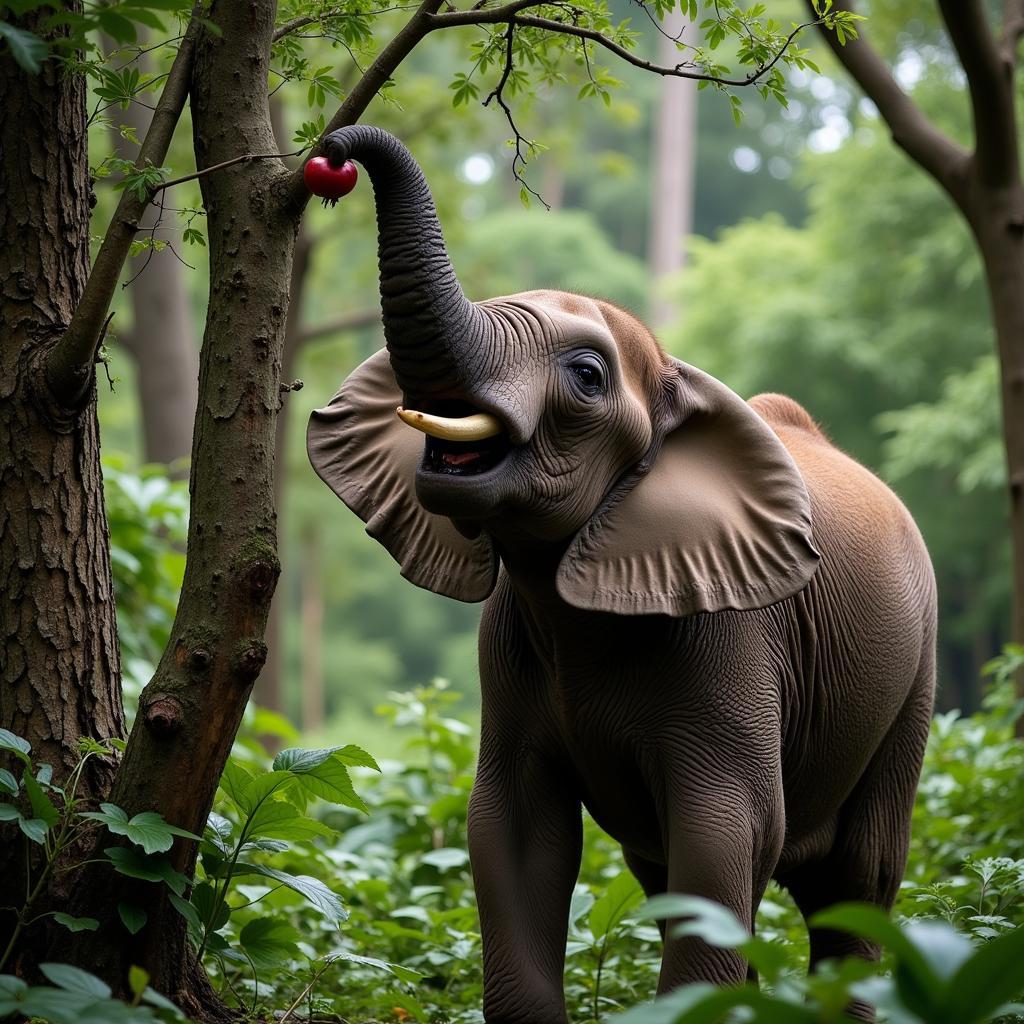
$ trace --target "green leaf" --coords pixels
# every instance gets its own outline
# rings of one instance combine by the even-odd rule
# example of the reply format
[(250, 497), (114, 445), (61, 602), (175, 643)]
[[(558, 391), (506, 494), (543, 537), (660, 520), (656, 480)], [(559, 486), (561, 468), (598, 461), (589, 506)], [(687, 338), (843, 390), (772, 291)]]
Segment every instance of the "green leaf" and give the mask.
[(901, 997), (912, 1012), (925, 1011), (934, 1004), (934, 994), (944, 987), (931, 969), (919, 950), (897, 926), (883, 910), (866, 904), (844, 903), (825, 910), (813, 916), (808, 923), (813, 927), (833, 928), (875, 941), (895, 955), (898, 962), (896, 979)]
[(19, 1011), (23, 1000), (28, 990), (28, 986), (23, 980), (12, 975), (0, 975), (0, 1018)]
[(49, 829), (59, 822), (59, 812), (46, 794), (37, 780), (28, 772), (24, 772), (23, 783), (33, 811), (34, 818), (43, 820)]
[(98, 920), (88, 917), (77, 918), (62, 912), (56, 912), (52, 915), (54, 920), (72, 932), (87, 931), (94, 931), (99, 928), (99, 924)]
[(167, 823), (159, 813), (151, 811), (141, 812), (129, 820), (125, 811), (113, 804), (103, 803), (99, 812), (82, 812), (81, 817), (103, 822), (111, 833), (125, 836), (138, 845), (148, 854), (163, 852), (170, 849), (176, 836), (198, 840), (194, 834)]
[(147, 919), (147, 915), (145, 911), (135, 905), (118, 902), (117, 908), (120, 919), (130, 934), (137, 934), (146, 923)]
[(348, 913), (344, 908), (340, 898), (317, 879), (307, 876), (296, 876), (259, 864), (237, 863), (234, 875), (255, 874), (275, 880), (301, 895), (317, 908), (332, 924), (338, 925), (348, 918)]
[(441, 848), (427, 852), (421, 858), (421, 863), (435, 867), (442, 871), (465, 866), (469, 861), (469, 855), (465, 850), (457, 848)]
[(14, 775), (9, 771), (5, 769), (0, 769), (0, 790), (12, 795), (17, 795), (19, 791), (18, 783)]
[(144, 855), (135, 849), (122, 847), (105, 848), (104, 853), (112, 862), (116, 871), (126, 876), (154, 882), (165, 882), (176, 895), (182, 895), (188, 883), (188, 879), (182, 874), (176, 871), (167, 859), (162, 857)]
[(946, 1002), (946, 1012), (950, 1020), (974, 1021), (986, 1019), (997, 1011), (1005, 1001), (1019, 995), (1024, 989), (1020, 968), (1024, 960), (1024, 925), (990, 940), (974, 953), (958, 970), (948, 984)]
[(148, 984), (150, 977), (149, 973), (143, 968), (137, 965), (132, 965), (129, 969), (129, 988), (136, 1000), (140, 999)]
[(732, 911), (710, 900), (695, 896), (668, 893), (652, 897), (640, 910), (638, 916), (660, 919), (679, 917), (686, 919), (673, 927), (672, 934), (676, 936), (697, 936), (710, 944), (724, 948), (739, 948), (751, 938), (749, 933)]
[(34, 74), (39, 72), (42, 63), (48, 55), (48, 48), (45, 42), (33, 33), (0, 21), (0, 38), (6, 39), (7, 44), (16, 63), (25, 70)]
[(39, 844), (43, 844), (49, 828), (44, 820), (37, 818), (28, 819), (20, 818), (18, 822), (21, 831), (32, 841)]
[(214, 887), (207, 882), (202, 882), (194, 888), (191, 897), (191, 901), (208, 931), (215, 932), (226, 924), (230, 916), (231, 908), (222, 898), (214, 911), (214, 900), (216, 893)]
[(407, 967), (370, 957), (362, 956), (345, 951), (330, 954), (324, 958), (326, 962), (347, 961), (377, 968), (386, 971), (405, 983), (415, 983), (425, 976), (422, 973)]
[(30, 763), (28, 756), (31, 750), (30, 744), (23, 737), (18, 736), (6, 729), (0, 728), (0, 750), (6, 750), (13, 753), (18, 757), (26, 764)]
[(611, 881), (603, 894), (596, 900), (589, 913), (588, 924), (595, 939), (602, 939), (610, 936), (619, 925), (629, 911), (643, 903), (644, 897), (643, 891), (638, 882), (631, 872), (623, 870)]
[(280, 772), (287, 772), (294, 778), (301, 791), (308, 797), (317, 797), (368, 813), (368, 808), (355, 792), (346, 765), (356, 764), (379, 769), (374, 760), (360, 748), (353, 746), (313, 750), (291, 748), (280, 752), (274, 760), (274, 776)]
[(18, 808), (11, 804), (7, 803), (0, 803), (0, 821), (13, 821), (20, 820), (22, 816)]
[(288, 923), (274, 918), (258, 918), (247, 923), (239, 935), (239, 944), (246, 952), (256, 968), (272, 969), (281, 966), (282, 962), (292, 958), (298, 953), (297, 943), (301, 937), (300, 933)]
[(41, 963), (39, 968), (46, 978), (58, 987), (64, 990), (95, 998), (105, 999), (111, 997), (111, 989), (99, 978), (77, 967), (68, 964), (56, 963)]
[(336, 838), (336, 832), (318, 820), (302, 815), (292, 804), (278, 800), (266, 800), (254, 813), (248, 822), (247, 835), (251, 837), (259, 836), (293, 840), (311, 839), (315, 837)]

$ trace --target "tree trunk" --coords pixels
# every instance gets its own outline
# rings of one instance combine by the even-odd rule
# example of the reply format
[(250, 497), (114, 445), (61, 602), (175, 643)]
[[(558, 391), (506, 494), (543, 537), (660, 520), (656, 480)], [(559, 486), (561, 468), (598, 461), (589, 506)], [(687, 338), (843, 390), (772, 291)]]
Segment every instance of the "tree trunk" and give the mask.
[[(1024, 189), (1019, 182), (1002, 190), (983, 190), (978, 186), (969, 219), (983, 257), (996, 334), (1000, 368), (1003, 437), (1007, 462), (1010, 524), (1012, 544), (1013, 604), (1011, 636), (1016, 643), (1024, 643)], [(1024, 677), (1018, 680), (1018, 692), (1024, 697)], [(1018, 734), (1024, 737), (1023, 717), (1018, 720)]]
[[(143, 431), (143, 460), (168, 465), (173, 476), (184, 476), (192, 442), (192, 428), (195, 417), (199, 356), (181, 264), (170, 249), (143, 251), (129, 261), (126, 274), (132, 310), (132, 328), (118, 332), (118, 337), (132, 356), (136, 366), (138, 398)], [(127, 110), (117, 112), (117, 122), (132, 126), (138, 139), (144, 138), (151, 119), (150, 112), (139, 103), (132, 103)], [(115, 151), (120, 158), (135, 161), (137, 148), (112, 129), (111, 136)], [(180, 247), (179, 231), (158, 227), (155, 237)], [(140, 224), (140, 237), (147, 237), (157, 213), (151, 206)]]
[[(696, 155), (697, 91), (695, 82), (666, 76), (661, 83), (661, 92), (652, 148), (654, 179), (650, 217), (648, 260), (651, 281), (650, 314), (652, 324), (657, 327), (669, 322), (679, 312), (661, 293), (665, 277), (681, 270), (685, 262), (686, 238), (692, 230)], [(665, 35), (659, 35), (659, 63), (670, 66), (679, 62), (681, 55), (672, 39)], [(662, 21), (663, 31), (677, 38), (692, 25), (679, 11), (674, 11)]]
[[(130, 814), (155, 808), (174, 824), (201, 834), (250, 691), (266, 657), (264, 633), (269, 605), (279, 572), (273, 499), (273, 450), (275, 423), (281, 401), (280, 367), (297, 212), (281, 200), (289, 174), (278, 160), (260, 160), (236, 165), (201, 178), (209, 235), (210, 297), (202, 353), (190, 483), (192, 496), (186, 572), (172, 635), (154, 677), (141, 696), (140, 709), (110, 798)], [(203, 31), (198, 42), (191, 98), (195, 150), (200, 168), (249, 152), (273, 152), (266, 84), (275, 5), (269, 0), (244, 4), (218, 0), (206, 14), (222, 31)], [(142, 893), (149, 923), (118, 955), (123, 969), (131, 962), (146, 967), (156, 988), (174, 997), (188, 1012), (210, 1019), (219, 1011), (183, 974), (187, 965), (184, 921), (154, 885)], [(190, 876), (195, 864), (195, 843), (179, 840), (170, 855), (175, 868)]]
[[(0, 338), (0, 724), (31, 742), (34, 760), (53, 764), (55, 780), (64, 779), (77, 759), (76, 743), (83, 735), (102, 738), (123, 735), (119, 656), (100, 463), (94, 375), (80, 409), (61, 408), (53, 399), (43, 372), (42, 357), (60, 338), (82, 293), (88, 269), (90, 200), (84, 80), (48, 59), (37, 76), (22, 71), (6, 49), (0, 55)], [(23, 844), (5, 837), (0, 844), (0, 906), (20, 906), (24, 898)], [(103, 795), (109, 784), (114, 766), (94, 758), (78, 793), (92, 799)], [(10, 928), (9, 914), (0, 915), (0, 933)]]

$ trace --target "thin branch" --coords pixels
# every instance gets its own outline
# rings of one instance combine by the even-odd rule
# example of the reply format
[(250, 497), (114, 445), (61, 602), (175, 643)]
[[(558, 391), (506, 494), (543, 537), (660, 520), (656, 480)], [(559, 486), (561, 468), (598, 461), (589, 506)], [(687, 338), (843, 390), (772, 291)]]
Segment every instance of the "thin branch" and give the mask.
[(541, 29), (552, 33), (572, 36), (597, 43), (624, 61), (642, 70), (663, 76), (710, 82), (728, 87), (746, 87), (757, 83), (781, 60), (798, 34), (808, 28), (822, 25), (824, 19), (818, 17), (795, 27), (772, 59), (742, 78), (726, 78), (692, 70), (693, 62), (683, 62), (674, 66), (664, 66), (637, 56), (629, 50), (596, 30), (520, 12), (531, 7), (550, 6), (549, 0), (515, 0), (500, 8), (479, 10), (473, 9), (450, 14), (436, 15), (430, 17), (434, 30), (461, 25), (476, 25), (508, 23)]
[(502, 74), (496, 86), (483, 102), (486, 107), (495, 99), (504, 113), (514, 136), (515, 151), (512, 162), (513, 178), (548, 210), (550, 206), (536, 190), (531, 187), (521, 173), (521, 169), (526, 167), (526, 158), (523, 153), (524, 145), (528, 151), (534, 149), (534, 143), (524, 138), (517, 127), (511, 110), (503, 95), (503, 91), (514, 69), (513, 57), (514, 35), (517, 22), (514, 17), (509, 20), (506, 31), (505, 59)]
[[(888, 126), (895, 142), (916, 162), (943, 186), (962, 210), (967, 202), (965, 183), (970, 154), (933, 125), (923, 112), (898, 85), (890, 69), (862, 34), (841, 46), (834, 32), (822, 28), (822, 34), (838, 60), (873, 103)], [(837, 0), (834, 9), (854, 12), (855, 6), (852, 0)], [(809, 9), (814, 10), (812, 0), (804, 0)]]
[[(347, 96), (326, 127), (324, 137), (337, 129), (356, 123), (379, 91), (391, 77), (402, 62), (423, 38), (434, 29), (431, 19), (442, 5), (443, 0), (424, 0), (398, 33), (378, 55)], [(290, 198), (293, 209), (300, 211), (308, 201), (309, 194), (303, 183), (301, 166), (293, 172), (289, 188)], [(322, 143), (322, 139), (310, 155), (319, 154)]]
[(341, 332), (366, 328), (380, 323), (381, 314), (379, 309), (365, 310), (339, 317), (333, 320), (307, 326), (300, 328), (297, 338), (298, 344), (303, 344)]
[[(365, 16), (365, 12), (361, 13), (348, 12), (339, 9), (332, 12), (297, 17), (283, 24), (276, 29), (273, 36), (273, 41), (276, 42), (288, 35), (314, 24), (322, 25), (326, 22)], [(415, 10), (418, 5), (414, 4), (398, 5), (375, 9), (371, 13), (375, 15), (396, 11)]]
[(166, 181), (154, 186), (151, 191), (152, 195), (179, 184), (204, 177), (212, 173), (240, 163), (245, 163), (265, 159), (285, 158), (302, 155), (308, 147), (304, 147), (291, 152), (281, 153), (246, 154), (220, 162), (188, 175)]
[(983, 182), (997, 187), (1010, 184), (1018, 178), (1017, 133), (1014, 106), (1013, 62), (1005, 61), (987, 21), (984, 5), (978, 0), (939, 0), (938, 5), (950, 37), (967, 78), (973, 113), (977, 169)]
[[(72, 407), (80, 401), (90, 382), (101, 330), (114, 292), (149, 197), (139, 198), (132, 190), (124, 189), (93, 265), (80, 300), (65, 334), (47, 356), (46, 377), (54, 398), (65, 407)], [(199, 19), (195, 11), (174, 60), (136, 162), (136, 168), (162, 165), (186, 100), (192, 73)]]

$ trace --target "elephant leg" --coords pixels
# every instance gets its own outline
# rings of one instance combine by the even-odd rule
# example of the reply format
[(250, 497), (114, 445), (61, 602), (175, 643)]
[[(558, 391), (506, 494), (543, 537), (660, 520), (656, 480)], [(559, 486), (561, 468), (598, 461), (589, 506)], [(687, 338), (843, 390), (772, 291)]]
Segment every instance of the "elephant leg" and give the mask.
[[(755, 839), (753, 821), (748, 802), (721, 793), (715, 807), (692, 808), (673, 825), (670, 837), (668, 891), (696, 895), (718, 902), (732, 911), (748, 930), (752, 930), (754, 910), (759, 903), (772, 873), (782, 840), (781, 825), (769, 844)], [(697, 980), (729, 985), (739, 983), (748, 977), (747, 963), (735, 950), (712, 946), (695, 937), (667, 939), (658, 986), (659, 994)]]
[[(788, 888), (807, 922), (816, 912), (842, 901), (862, 901), (890, 910), (894, 902), (906, 864), (914, 799), (932, 712), (931, 678), (921, 676), (855, 789), (840, 811), (838, 829), (831, 849), (822, 860), (796, 869), (779, 882)], [(875, 943), (838, 931), (809, 927), (811, 971), (824, 959), (854, 956), (877, 961), (880, 951)], [(874, 1021), (874, 1012), (868, 1004), (856, 1003), (847, 1012), (853, 1020)]]
[[(667, 866), (647, 859), (623, 847), (623, 855), (626, 865), (636, 878), (640, 884), (648, 898), (666, 892), (668, 887), (668, 870)], [(666, 931), (666, 922), (662, 919), (656, 922), (664, 943)]]
[(580, 863), (582, 842), (581, 804), (563, 783), (568, 774), (542, 764), (536, 755), (522, 750), (503, 750), (485, 734), (482, 738), (480, 762), (470, 801), (468, 826), (470, 854), (481, 924), (484, 977), (484, 1017), (488, 1024), (563, 1024), (567, 1021), (563, 988), (564, 963), (570, 902)]

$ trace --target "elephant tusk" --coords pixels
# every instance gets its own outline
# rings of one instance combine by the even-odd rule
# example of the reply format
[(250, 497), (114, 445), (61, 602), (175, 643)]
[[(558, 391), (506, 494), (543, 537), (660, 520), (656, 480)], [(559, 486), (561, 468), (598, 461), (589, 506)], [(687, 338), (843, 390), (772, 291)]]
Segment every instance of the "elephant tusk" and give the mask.
[(396, 411), (400, 419), (408, 425), (430, 436), (446, 440), (465, 442), (486, 439), (500, 434), (503, 428), (499, 420), (490, 414), (480, 413), (458, 418), (442, 417), (398, 407)]

